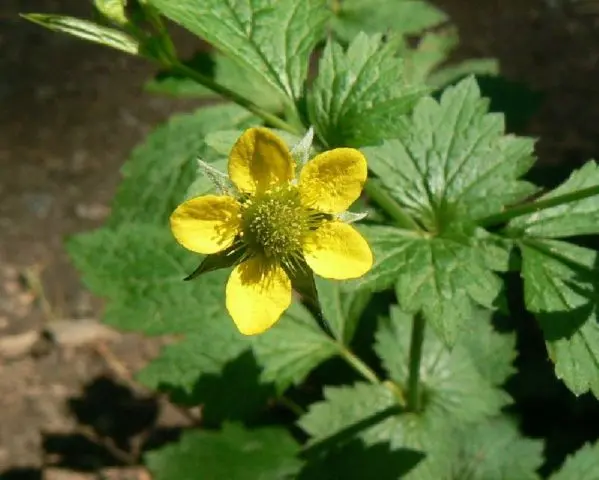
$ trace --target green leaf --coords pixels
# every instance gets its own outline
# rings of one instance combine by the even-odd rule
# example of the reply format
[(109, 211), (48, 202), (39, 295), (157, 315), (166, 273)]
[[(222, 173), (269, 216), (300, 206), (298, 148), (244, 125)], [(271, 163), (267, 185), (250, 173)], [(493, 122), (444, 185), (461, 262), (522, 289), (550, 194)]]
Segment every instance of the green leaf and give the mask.
[(394, 480), (401, 478), (417, 465), (423, 455), (419, 453), (405, 449), (391, 450), (388, 445), (383, 443), (367, 446), (359, 440), (355, 440), (332, 450), (326, 455), (316, 461), (310, 461), (298, 476), (299, 480), (330, 480), (334, 479), (345, 480), (363, 480), (372, 477), (372, 473), (376, 471), (376, 480)]
[(480, 97), (479, 89), (472, 77), (444, 91), (439, 103), (430, 97), (419, 100), (411, 117), (396, 123), (396, 139), (386, 141), (383, 145), (363, 149), (370, 167), (395, 199), (410, 213), (422, 222), (429, 231), (440, 232), (456, 217), (475, 219), (499, 212), (505, 205), (515, 203), (529, 196), (536, 189), (531, 184), (518, 180), (533, 164), (533, 140), (504, 134), (504, 123), (502, 114), (487, 113), (488, 101)]
[(445, 14), (428, 2), (420, 0), (345, 0), (341, 2), (337, 2), (339, 6), (332, 21), (332, 27), (337, 36), (344, 40), (349, 41), (361, 32), (374, 33), (390, 31), (397, 34), (414, 34), (443, 22), (447, 18)]
[(321, 309), (325, 319), (335, 338), (343, 344), (349, 344), (353, 338), (358, 322), (363, 311), (371, 297), (371, 293), (365, 290), (345, 294), (342, 290), (342, 283), (335, 281), (316, 278), (316, 285)]
[(185, 432), (179, 442), (148, 453), (145, 457), (146, 463), (155, 480), (246, 480), (250, 479), (263, 480), (280, 480), (292, 477), (301, 469), (301, 463), (296, 457), (299, 448), (288, 432), (280, 428), (272, 427), (249, 430), (235, 424), (226, 424), (220, 432), (206, 431), (197, 431)]
[(599, 478), (599, 463), (597, 460), (599, 457), (599, 442), (593, 445), (587, 444), (580, 449), (575, 454), (569, 456), (564, 464), (559, 471), (553, 474), (549, 480), (590, 480), (595, 478)]
[(396, 42), (383, 42), (381, 35), (368, 36), (362, 33), (354, 39), (345, 53), (340, 45), (332, 42), (327, 43), (320, 64), (318, 76), (314, 82), (308, 97), (309, 119), (319, 137), (328, 147), (341, 146), (360, 146), (375, 143), (393, 133), (398, 117), (410, 111), (415, 103), (427, 90), (419, 83), (411, 84), (406, 79), (404, 62), (395, 56)]
[(459, 339), (460, 346), (465, 349), (482, 378), (494, 386), (499, 386), (505, 383), (508, 378), (516, 372), (513, 363), (517, 356), (515, 333), (500, 333), (494, 329), (492, 322), (492, 313), (488, 310), (476, 309), (474, 313), (463, 326)]
[[(451, 478), (457, 480), (467, 479), (472, 480), (504, 480), (508, 479), (529, 480), (536, 480), (541, 478), (535, 471), (543, 464), (543, 442), (522, 437), (513, 421), (506, 417), (496, 417), (462, 434), (457, 441), (460, 442), (460, 454), (455, 460)], [(575, 477), (566, 477), (571, 480)]]
[(136, 147), (122, 169), (123, 178), (114, 200), (112, 214), (108, 222), (109, 226), (114, 227), (132, 222), (151, 223), (166, 226), (170, 214), (184, 198), (186, 190), (196, 177), (197, 167), (196, 159), (200, 156), (205, 157), (205, 136), (210, 132), (234, 126), (243, 128), (256, 122), (256, 118), (238, 106), (228, 104), (199, 109), (193, 113), (173, 116), (166, 124), (159, 127), (146, 138), (145, 142)]
[(71, 259), (80, 272), (87, 287), (94, 293), (109, 300), (104, 315), (104, 321), (121, 329), (137, 331), (152, 335), (175, 333), (201, 332), (215, 324), (232, 322), (225, 310), (224, 291), (226, 280), (226, 271), (220, 271), (211, 273), (189, 282), (182, 281), (197, 266), (198, 256), (191, 254), (178, 245), (165, 225), (159, 226), (130, 223), (113, 230), (105, 228), (75, 236), (68, 241), (67, 248)]
[[(510, 355), (501, 362), (498, 355), (506, 350), (503, 346), (500, 352), (485, 352), (487, 357), (478, 350), (470, 351), (471, 341), (458, 343), (451, 350), (431, 331), (426, 331), (423, 347), (420, 374), (424, 390), (425, 410), (440, 422), (448, 422), (453, 426), (476, 422), (498, 413), (500, 409), (508, 403), (509, 397), (502, 391), (493, 386), (494, 382), (484, 376), (488, 369), (495, 376), (495, 380), (505, 380), (506, 369), (511, 374), (511, 362), (515, 355), (512, 338)], [(390, 317), (381, 317), (377, 330), (375, 349), (392, 380), (407, 389), (409, 356), (412, 325), (412, 316), (408, 315), (397, 308), (392, 308)], [(487, 344), (491, 337), (494, 343), (500, 343), (493, 335), (488, 316), (480, 315), (468, 319), (468, 327), (480, 334)], [(491, 359), (498, 365), (497, 371), (492, 371), (490, 366), (482, 367), (476, 363)], [(469, 332), (459, 338), (470, 337), (475, 332)]]
[(232, 59), (223, 55), (216, 55), (215, 80), (231, 90), (239, 94), (268, 111), (275, 112), (279, 112), (283, 111), (285, 104), (284, 97), (274, 88), (259, 75), (258, 75), (251, 69), (237, 63)]
[(489, 268), (487, 255), (483, 247), (485, 239), (457, 231), (446, 232), (444, 236), (429, 236), (390, 227), (380, 227), (372, 226), (361, 229), (372, 247), (376, 261), (371, 271), (350, 285), (360, 289), (381, 290), (394, 285), (400, 306), (409, 313), (421, 311), (440, 337), (449, 344), (453, 344), (464, 324), (471, 318), (474, 304), (490, 307), (495, 305), (502, 286), (500, 281)]
[(537, 318), (542, 328), (550, 358), (555, 363), (555, 372), (558, 378), (562, 379), (568, 388), (577, 395), (592, 391), (595, 396), (599, 397), (599, 328), (598, 313), (599, 295), (597, 291), (598, 265), (597, 252), (560, 241), (527, 239), (521, 242), (522, 260), (522, 275), (524, 279), (524, 290), (526, 306)]
[(307, 76), (309, 56), (316, 43), (323, 37), (327, 18), (326, 2), (322, 0), (255, 0), (251, 2), (210, 0), (203, 1), (191, 0), (183, 0), (175, 2), (168, 0), (150, 0), (150, 3), (166, 16), (212, 44), (245, 68), (256, 73), (278, 91), (294, 101), (300, 99), (303, 94), (303, 84)]
[(134, 55), (140, 54), (140, 46), (137, 40), (123, 32), (113, 28), (107, 27), (85, 20), (66, 16), (47, 14), (40, 14), (32, 13), (30, 14), (21, 14), (22, 17), (28, 20), (51, 30), (69, 34), (86, 40), (113, 48)]
[[(452, 27), (433, 32), (428, 32), (423, 36), (415, 47), (411, 48), (406, 44), (400, 53), (404, 57), (406, 65), (406, 74), (411, 81), (427, 83), (435, 71), (446, 62), (449, 57), (451, 52), (459, 43), (459, 37), (456, 27)], [(433, 81), (432, 85), (437, 85)]]
[(427, 410), (420, 414), (402, 412), (392, 392), (383, 385), (357, 383), (353, 386), (335, 387), (324, 387), (324, 401), (313, 404), (305, 415), (299, 421), (299, 426), (311, 436), (312, 451), (335, 448), (356, 438), (361, 440), (368, 447), (384, 442), (388, 442), (392, 450), (404, 448), (426, 452), (427, 458), (416, 466), (405, 478), (412, 480), (429, 480), (445, 478), (451, 466), (452, 457), (456, 454), (455, 442), (449, 441), (455, 433), (453, 429), (448, 428), (448, 424)]
[[(599, 196), (595, 195), (581, 200), (567, 203), (540, 211), (524, 216), (519, 217), (511, 221), (508, 228), (520, 234), (549, 238), (556, 238), (583, 235), (599, 234)], [(586, 188), (599, 186), (599, 167), (595, 161), (590, 161), (581, 168), (573, 172), (569, 178), (560, 186), (535, 201), (540, 201), (575, 192)]]
[(339, 352), (339, 346), (333, 341), (321, 330), (312, 316), (301, 304), (294, 303), (279, 322), (272, 328), (263, 334), (252, 339), (252, 346), (257, 359), (263, 369), (261, 378), (265, 381), (275, 383), (278, 391), (282, 392), (290, 386), (299, 384), (318, 365)]
[(451, 53), (459, 43), (459, 37), (456, 28), (452, 26), (431, 32), (427, 32), (421, 39), (416, 47), (412, 48), (407, 47), (400, 53), (405, 59), (407, 72), (410, 79), (414, 82), (422, 82), (438, 88), (443, 87), (469, 74), (499, 74), (499, 68), (498, 61), (490, 58), (469, 59), (458, 62), (448, 63)]
[(432, 86), (439, 88), (443, 88), (450, 84), (455, 83), (467, 76), (475, 75), (479, 78), (486, 75), (495, 78), (500, 72), (499, 60), (492, 58), (475, 58), (468, 59), (452, 64), (445, 65), (441, 68), (432, 71), (427, 79), (427, 83)]

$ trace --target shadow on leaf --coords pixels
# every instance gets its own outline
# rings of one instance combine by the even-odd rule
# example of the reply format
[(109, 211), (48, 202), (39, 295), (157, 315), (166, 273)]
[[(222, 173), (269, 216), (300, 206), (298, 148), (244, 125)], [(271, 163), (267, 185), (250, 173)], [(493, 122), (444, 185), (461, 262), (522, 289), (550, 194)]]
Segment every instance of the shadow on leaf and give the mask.
[(215, 427), (226, 420), (243, 422), (247, 424), (252, 424), (260, 418), (266, 407), (269, 397), (275, 394), (272, 386), (261, 383), (260, 378), (261, 371), (252, 352), (247, 350), (231, 361), (227, 362), (220, 373), (200, 375), (191, 392), (168, 385), (161, 385), (160, 390), (169, 392), (175, 402), (185, 405), (203, 405), (202, 418), (203, 424), (209, 427)]
[(388, 444), (378, 444), (367, 446), (359, 439), (355, 439), (339, 447), (334, 448), (319, 458), (308, 462), (298, 477), (301, 480), (360, 480), (371, 477), (376, 470), (376, 480), (393, 480), (401, 478), (417, 465), (425, 457), (422, 453), (406, 449), (391, 450)]

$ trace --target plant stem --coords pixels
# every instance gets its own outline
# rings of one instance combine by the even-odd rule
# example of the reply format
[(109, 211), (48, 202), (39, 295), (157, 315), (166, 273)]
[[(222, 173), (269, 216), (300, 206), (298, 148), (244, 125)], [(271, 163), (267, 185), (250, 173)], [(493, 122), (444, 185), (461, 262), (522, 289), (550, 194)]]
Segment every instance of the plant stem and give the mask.
[(398, 226), (411, 230), (420, 231), (420, 227), (411, 216), (406, 213), (401, 207), (386, 191), (382, 186), (380, 180), (370, 179), (365, 184), (364, 189), (368, 196), (373, 200), (388, 214), (393, 218)]
[(280, 405), (284, 406), (290, 410), (294, 414), (298, 417), (304, 415), (305, 411), (301, 406), (294, 401), (284, 395), (277, 398)]
[(180, 63), (175, 63), (167, 66), (173, 71), (192, 79), (222, 96), (234, 102), (263, 119), (266, 122), (277, 128), (296, 134), (301, 134), (302, 132), (292, 126), (279, 117), (264, 110), (249, 100), (224, 86), (216, 82), (210, 78)]
[(409, 369), (407, 406), (410, 411), (417, 412), (420, 408), (420, 369), (425, 329), (425, 321), (422, 313), (417, 313), (413, 319), (409, 356)]
[(366, 379), (370, 382), (374, 384), (379, 384), (381, 382), (376, 373), (358, 357), (352, 352), (343, 345), (339, 344), (340, 352), (341, 356), (358, 372)]
[(585, 199), (599, 194), (599, 186), (593, 186), (573, 192), (510, 208), (503, 212), (488, 216), (478, 221), (479, 225), (486, 227), (492, 226), (504, 223), (514, 218), (557, 206)]

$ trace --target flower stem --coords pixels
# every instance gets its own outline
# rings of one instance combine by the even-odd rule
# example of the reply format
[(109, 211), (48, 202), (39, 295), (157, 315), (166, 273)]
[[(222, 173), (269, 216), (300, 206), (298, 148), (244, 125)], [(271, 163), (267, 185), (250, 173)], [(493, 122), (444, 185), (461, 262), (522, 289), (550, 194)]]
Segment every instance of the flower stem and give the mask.
[(388, 214), (393, 218), (398, 226), (411, 230), (420, 231), (420, 227), (411, 216), (407, 214), (393, 198), (383, 187), (379, 180), (371, 179), (366, 182), (364, 189), (368, 196), (373, 200)]
[(376, 373), (358, 357), (351, 351), (343, 345), (339, 344), (340, 350), (340, 355), (358, 372), (362, 375), (365, 379), (374, 384), (379, 384), (381, 382)]
[(197, 71), (179, 62), (177, 62), (167, 66), (174, 72), (185, 76), (192, 79), (222, 96), (236, 103), (261, 118), (267, 123), (277, 128), (296, 134), (303, 133), (279, 117), (264, 110), (249, 100)]
[(478, 223), (484, 227), (488, 227), (500, 224), (505, 223), (514, 218), (557, 206), (585, 199), (599, 194), (599, 186), (593, 186), (573, 192), (549, 198), (526, 204), (513, 207), (508, 209), (503, 212), (482, 218)]
[(425, 329), (425, 319), (421, 313), (417, 313), (413, 319), (409, 356), (409, 371), (407, 399), (407, 406), (410, 411), (417, 412), (420, 408), (420, 369)]

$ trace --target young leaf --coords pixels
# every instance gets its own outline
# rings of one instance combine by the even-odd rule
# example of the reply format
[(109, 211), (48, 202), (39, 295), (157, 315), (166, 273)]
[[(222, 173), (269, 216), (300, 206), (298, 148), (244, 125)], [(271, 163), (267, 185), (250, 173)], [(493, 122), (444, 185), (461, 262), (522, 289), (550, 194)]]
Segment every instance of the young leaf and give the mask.
[(498, 212), (506, 205), (520, 201), (535, 191), (535, 187), (519, 179), (533, 164), (533, 140), (504, 135), (503, 115), (487, 113), (488, 101), (480, 97), (479, 89), (472, 77), (444, 91), (439, 103), (428, 96), (418, 102), (411, 117), (398, 123), (395, 130), (397, 139), (386, 141), (383, 145), (364, 149), (369, 165), (393, 197), (432, 232), (439, 232), (456, 216), (475, 219)]
[(422, 82), (435, 87), (440, 88), (469, 74), (499, 74), (499, 66), (497, 60), (488, 58), (469, 59), (456, 63), (448, 63), (452, 51), (459, 43), (459, 36), (456, 28), (452, 26), (425, 33), (414, 48), (407, 46), (400, 52), (405, 60), (408, 78), (414, 82)]
[(121, 329), (139, 331), (151, 335), (178, 333), (201, 332), (211, 326), (232, 323), (224, 308), (224, 288), (228, 272), (220, 270), (188, 282), (182, 280), (197, 266), (198, 256), (192, 255), (177, 244), (166, 226), (129, 223), (115, 229), (105, 228), (71, 237), (67, 245), (69, 254), (87, 286), (95, 294), (106, 298), (108, 302), (104, 315), (104, 321)]
[(335, 387), (324, 387), (324, 401), (311, 405), (309, 412), (299, 419), (299, 426), (311, 436), (311, 447), (313, 451), (322, 449), (327, 450), (337, 448), (347, 442), (359, 439), (368, 447), (384, 442), (388, 442), (392, 450), (403, 448), (421, 451), (428, 456), (403, 478), (411, 480), (429, 480), (445, 478), (451, 467), (452, 460), (457, 453), (455, 442), (450, 440), (455, 434), (454, 429), (449, 427), (447, 423), (428, 410), (418, 414), (409, 413), (401, 411), (392, 392), (383, 385), (358, 383), (353, 386)]
[(555, 364), (555, 372), (558, 378), (562, 379), (568, 388), (577, 395), (592, 391), (595, 396), (599, 398), (599, 352), (598, 291), (598, 265), (597, 252), (560, 241), (527, 239), (521, 242), (522, 260), (522, 275), (524, 279), (524, 294), (527, 308), (535, 314), (542, 328), (550, 358)]
[(227, 104), (204, 108), (190, 114), (177, 115), (151, 133), (141, 145), (137, 146), (121, 170), (124, 178), (114, 198), (112, 214), (107, 224), (112, 227), (132, 222), (166, 224), (171, 213), (184, 198), (185, 192), (196, 176), (197, 168), (196, 160), (205, 150), (205, 137), (209, 132), (233, 126), (246, 127), (256, 122), (255, 118), (245, 110), (234, 105)]
[(316, 278), (316, 285), (321, 309), (328, 326), (337, 340), (344, 344), (350, 344), (359, 319), (363, 311), (371, 297), (371, 293), (365, 290), (349, 293), (342, 292), (342, 286), (340, 282)]
[(280, 393), (293, 384), (297, 385), (306, 378), (309, 372), (321, 363), (339, 352), (339, 346), (322, 331), (310, 313), (300, 304), (294, 303), (279, 322), (272, 328), (263, 334), (252, 339), (252, 348), (263, 370), (262, 377), (264, 381), (273, 382), (276, 386)]
[(372, 227), (361, 228), (373, 250), (376, 262), (372, 270), (361, 279), (351, 284), (360, 289), (380, 290), (394, 285), (400, 306), (407, 312), (415, 313), (421, 310), (436, 332), (447, 344), (453, 344), (464, 324), (471, 318), (473, 303), (488, 307), (493, 306), (501, 290), (501, 282), (489, 268), (487, 257), (482, 247), (486, 239), (467, 235), (459, 231), (446, 232), (441, 236), (422, 235), (390, 227)]
[(235, 424), (226, 424), (221, 431), (186, 431), (178, 442), (148, 453), (145, 457), (146, 463), (155, 480), (194, 479), (217, 480), (215, 479), (238, 480), (257, 479), (264, 480), (280, 480), (284, 478), (292, 478), (301, 469), (301, 462), (296, 458), (299, 448), (288, 432), (282, 428), (270, 427), (250, 430)]
[[(457, 440), (460, 444), (460, 454), (455, 459), (451, 479), (488, 480), (504, 480), (508, 479), (529, 480), (537, 480), (541, 477), (535, 472), (543, 464), (543, 442), (522, 437), (513, 421), (507, 417), (501, 416), (489, 420), (462, 434)], [(566, 477), (571, 480), (575, 477)]]
[[(425, 409), (436, 417), (438, 422), (448, 422), (453, 426), (476, 422), (496, 414), (509, 400), (506, 394), (492, 385), (495, 383), (484, 377), (484, 373), (476, 362), (482, 359), (471, 354), (467, 344), (460, 342), (451, 350), (437, 338), (433, 331), (427, 331), (423, 347), (420, 374), (424, 390)], [(396, 382), (406, 387), (408, 383), (408, 371), (412, 318), (397, 308), (392, 308), (390, 317), (382, 317), (379, 321), (376, 337), (375, 349), (391, 378)], [(469, 318), (469, 327), (477, 324), (488, 323), (489, 319), (480, 316)], [(499, 367), (504, 371), (511, 363), (514, 353), (510, 351), (511, 357), (504, 358), (504, 364)], [(496, 357), (494, 352), (488, 354)]]
[(113, 28), (107, 27), (85, 20), (77, 18), (59, 15), (30, 13), (20, 15), (24, 18), (51, 30), (65, 33), (96, 43), (101, 44), (137, 56), (140, 52), (140, 46), (138, 41), (132, 37), (121, 31)]
[(314, 82), (308, 97), (308, 108), (310, 121), (322, 141), (330, 147), (341, 146), (360, 146), (376, 143), (393, 132), (398, 117), (410, 111), (417, 100), (427, 91), (420, 83), (411, 84), (406, 80), (404, 62), (395, 56), (396, 46), (393, 42), (383, 43), (381, 35), (368, 36), (362, 33), (354, 39), (345, 53), (340, 45), (332, 42), (327, 43), (320, 64), (318, 76)]
[(182, 0), (175, 2), (168, 0), (150, 0), (150, 3), (166, 16), (212, 44), (238, 63), (257, 74), (278, 91), (293, 101), (300, 99), (303, 93), (303, 84), (307, 76), (309, 56), (316, 43), (323, 37), (327, 18), (326, 2), (322, 0), (256, 0), (248, 3), (236, 1), (229, 3), (218, 0)]
[[(557, 238), (582, 235), (599, 234), (599, 194), (581, 200), (567, 203), (514, 219), (509, 223), (508, 228), (518, 233), (536, 237)], [(536, 200), (541, 201), (563, 195), (569, 194), (586, 188), (599, 186), (599, 167), (595, 161), (590, 161), (581, 168), (573, 172), (569, 179), (552, 191)]]
[(575, 454), (569, 456), (564, 464), (559, 471), (553, 474), (549, 480), (587, 480), (599, 478), (599, 463), (597, 460), (599, 457), (599, 441), (593, 445), (587, 444), (580, 449)]
[(426, 1), (418, 0), (346, 0), (338, 3), (339, 7), (333, 12), (335, 15), (332, 21), (332, 27), (336, 35), (342, 39), (348, 41), (352, 39), (361, 32), (374, 33), (390, 31), (398, 35), (414, 34), (443, 22), (447, 17), (443, 12)]

